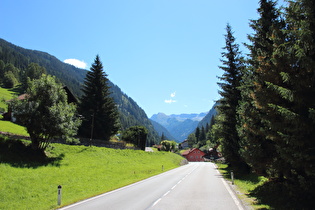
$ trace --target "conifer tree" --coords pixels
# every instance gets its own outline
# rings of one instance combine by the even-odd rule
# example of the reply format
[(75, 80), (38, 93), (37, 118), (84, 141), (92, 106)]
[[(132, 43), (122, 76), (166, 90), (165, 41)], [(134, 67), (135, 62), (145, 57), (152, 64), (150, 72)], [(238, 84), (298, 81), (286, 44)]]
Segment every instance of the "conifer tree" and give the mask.
[(257, 173), (267, 175), (268, 172), (272, 176), (280, 176), (274, 170), (273, 166), (281, 163), (274, 163), (276, 153), (274, 139), (277, 134), (270, 130), (270, 118), (273, 117), (273, 113), (269, 106), (270, 103), (280, 100), (279, 96), (272, 89), (268, 88), (268, 82), (278, 82), (280, 79), (280, 75), (274, 63), (274, 46), (280, 41), (275, 37), (281, 37), (281, 30), (284, 26), (283, 21), (281, 21), (279, 13), (276, 7), (276, 3), (271, 0), (261, 0), (258, 10), (260, 17), (258, 20), (252, 20), (250, 25), (254, 31), (253, 35), (247, 36), (252, 43), (247, 45), (250, 52), (248, 60), (248, 68), (244, 71), (241, 85), (242, 97), (238, 111), (238, 130), (241, 141), (241, 152), (242, 156), (245, 160)]
[(89, 138), (94, 138), (107, 140), (118, 131), (118, 111), (113, 99), (110, 95), (111, 94), (109, 85), (108, 84), (107, 74), (103, 70), (103, 66), (98, 55), (97, 55), (90, 69), (87, 73), (82, 90), (84, 95), (81, 98), (80, 113), (83, 117), (83, 121), (80, 130), (82, 135)]
[(226, 159), (232, 166), (241, 170), (247, 169), (247, 165), (245, 163), (242, 159), (239, 153), (240, 147), (238, 134), (236, 129), (237, 119), (237, 113), (236, 113), (239, 102), (241, 98), (240, 91), (238, 88), (240, 86), (241, 74), (244, 67), (243, 58), (239, 49), (239, 45), (235, 43), (235, 39), (230, 25), (228, 23), (226, 28), (227, 32), (225, 36), (226, 46), (222, 49), (226, 50), (222, 54), (223, 59), (221, 59), (223, 66), (219, 67), (224, 71), (223, 76), (218, 78), (222, 81), (218, 83), (221, 89), (219, 93), (221, 97), (218, 102), (219, 104), (217, 108), (219, 112), (220, 117), (217, 118), (221, 128), (220, 132), (222, 149), (223, 154)]
[(285, 31), (286, 37), (285, 42), (279, 46), (274, 56), (283, 60), (286, 59), (287, 63), (284, 68), (283, 62), (276, 62), (277, 66), (281, 71), (281, 82), (277, 83), (273, 82), (268, 83), (269, 87), (275, 91), (283, 100), (278, 103), (271, 103), (270, 107), (275, 111), (276, 117), (271, 119), (271, 130), (278, 133), (278, 137), (276, 143), (277, 152), (285, 164), (278, 166), (278, 170), (282, 171), (286, 179), (291, 183), (296, 183), (296, 190), (300, 189), (300, 192), (312, 192), (308, 201), (312, 202), (314, 194), (315, 180), (315, 169), (314, 165), (315, 161), (315, 85), (315, 2), (312, 0), (298, 0), (294, 1), (290, 1), (289, 6), (286, 11), (286, 19), (287, 27)]

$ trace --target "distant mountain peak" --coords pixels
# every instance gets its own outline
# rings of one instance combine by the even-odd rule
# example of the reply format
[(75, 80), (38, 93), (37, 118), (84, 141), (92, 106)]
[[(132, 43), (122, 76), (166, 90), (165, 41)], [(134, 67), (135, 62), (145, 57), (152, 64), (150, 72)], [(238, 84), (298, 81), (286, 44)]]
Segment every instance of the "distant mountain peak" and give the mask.
[(170, 134), (174, 137), (177, 142), (180, 142), (186, 139), (189, 134), (193, 132), (196, 128), (199, 122), (206, 116), (208, 112), (187, 114), (175, 114), (167, 115), (163, 113), (159, 112), (158, 114), (154, 114), (150, 119), (158, 123), (164, 127), (168, 130)]

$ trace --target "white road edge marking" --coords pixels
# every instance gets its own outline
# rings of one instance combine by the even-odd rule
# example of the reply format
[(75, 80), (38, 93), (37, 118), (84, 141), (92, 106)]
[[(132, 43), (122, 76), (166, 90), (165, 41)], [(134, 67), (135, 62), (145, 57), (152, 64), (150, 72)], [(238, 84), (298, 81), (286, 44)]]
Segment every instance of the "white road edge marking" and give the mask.
[(152, 206), (155, 206), (162, 198), (159, 198), (157, 201), (156, 200)]
[[(240, 203), (238, 199), (235, 195), (234, 193), (226, 182), (223, 177), (220, 177), (225, 187), (231, 196), (234, 202), (239, 210), (244, 210), (244, 208), (243, 208), (241, 203)], [(218, 171), (217, 168), (216, 170)], [(219, 171), (218, 173), (220, 173)]]

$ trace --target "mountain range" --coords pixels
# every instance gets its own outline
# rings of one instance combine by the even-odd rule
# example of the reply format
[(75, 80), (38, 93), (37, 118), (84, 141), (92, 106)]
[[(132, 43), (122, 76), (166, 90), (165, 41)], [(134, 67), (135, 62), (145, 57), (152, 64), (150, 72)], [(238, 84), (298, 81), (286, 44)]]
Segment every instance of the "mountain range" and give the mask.
[[(12, 64), (21, 71), (27, 71), (27, 68), (30, 63), (36, 63), (45, 68), (48, 74), (55, 76), (59, 81), (65, 85), (78, 97), (82, 95), (81, 86), (83, 83), (87, 70), (74, 67), (59, 60), (55, 57), (45, 52), (35, 50), (31, 50), (20, 47), (8, 42), (4, 39), (0, 39), (0, 59), (6, 64)], [(111, 87), (112, 96), (119, 110), (121, 127), (123, 130), (131, 126), (142, 125), (146, 127), (149, 131), (147, 145), (158, 144), (160, 139), (151, 122), (142, 108), (140, 108), (134, 100), (126, 95), (119, 87), (111, 82), (108, 83)]]
[[(195, 131), (199, 123), (207, 114), (207, 112), (202, 112), (204, 113), (196, 114), (181, 114), (177, 115), (173, 114), (171, 115), (167, 115), (163, 113), (154, 114), (150, 119), (154, 127), (161, 136), (161, 132), (162, 133), (170, 140), (174, 140), (177, 142), (181, 142), (185, 140), (188, 136), (190, 134)], [(156, 124), (156, 122), (159, 126), (158, 128)], [(165, 128), (162, 130), (164, 128), (160, 128), (161, 126)]]

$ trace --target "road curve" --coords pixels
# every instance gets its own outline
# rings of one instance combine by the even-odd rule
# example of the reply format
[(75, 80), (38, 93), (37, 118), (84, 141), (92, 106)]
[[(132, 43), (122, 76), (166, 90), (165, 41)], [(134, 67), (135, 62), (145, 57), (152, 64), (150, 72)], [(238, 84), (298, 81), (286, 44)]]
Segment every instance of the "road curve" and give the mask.
[(91, 209), (96, 210), (100, 209), (117, 210), (140, 210), (144, 209), (153, 210), (170, 210), (185, 209), (189, 210), (208, 209), (218, 209), (241, 210), (244, 208), (226, 183), (216, 169), (213, 163), (207, 163), (201, 162), (199, 163), (190, 163), (186, 165), (136, 183), (95, 197), (61, 208), (61, 210), (82, 210)]

